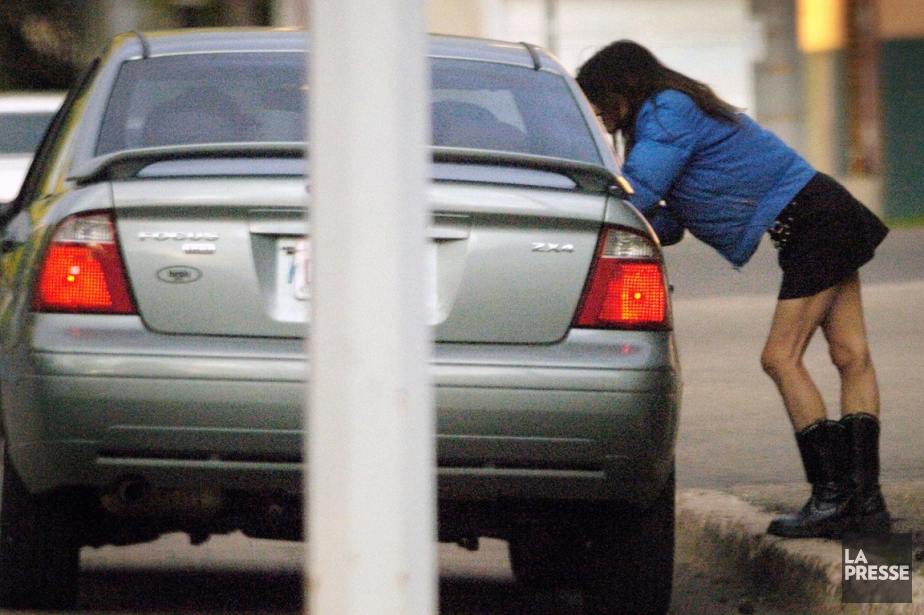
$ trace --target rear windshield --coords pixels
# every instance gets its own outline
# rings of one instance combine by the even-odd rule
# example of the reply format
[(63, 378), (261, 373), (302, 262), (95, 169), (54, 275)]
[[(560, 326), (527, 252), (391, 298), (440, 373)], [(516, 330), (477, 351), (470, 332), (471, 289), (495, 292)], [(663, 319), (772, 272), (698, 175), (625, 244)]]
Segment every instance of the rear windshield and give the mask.
[[(96, 151), (97, 155), (128, 149), (202, 143), (303, 141), (306, 135), (304, 106), (305, 60), (303, 53), (234, 53), (173, 56), (125, 62), (119, 74), (104, 119)], [(432, 144), (438, 146), (522, 153), (600, 164), (601, 160), (588, 127), (564, 79), (556, 74), (503, 64), (434, 58), (432, 65)]]
[(96, 151), (97, 155), (128, 149), (205, 143), (305, 141), (303, 114), (305, 58), (301, 53), (229, 53), (183, 55), (128, 61), (121, 68), (105, 114)]
[(531, 154), (600, 164), (601, 160), (586, 122), (581, 114), (577, 102), (561, 75), (517, 66), (471, 61), (436, 59), (432, 63), (432, 143), (437, 146), (472, 148)]
[(44, 134), (54, 115), (53, 112), (25, 112), (21, 113), (0, 113), (0, 154), (33, 154), (38, 147)]

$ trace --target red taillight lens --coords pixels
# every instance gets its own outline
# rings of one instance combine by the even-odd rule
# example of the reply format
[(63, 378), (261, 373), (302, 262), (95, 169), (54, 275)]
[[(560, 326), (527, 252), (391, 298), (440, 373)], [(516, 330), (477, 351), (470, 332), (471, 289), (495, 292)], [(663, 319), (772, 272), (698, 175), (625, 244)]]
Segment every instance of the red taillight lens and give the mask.
[(670, 328), (667, 288), (659, 250), (648, 238), (629, 230), (618, 228), (608, 228), (603, 231), (588, 285), (585, 289), (574, 326), (588, 328), (632, 328), (665, 329)]
[(111, 217), (106, 214), (87, 214), (72, 217), (64, 221), (55, 231), (45, 257), (33, 300), (33, 310), (46, 312), (83, 312), (125, 314), (134, 314), (136, 310), (129, 291)]

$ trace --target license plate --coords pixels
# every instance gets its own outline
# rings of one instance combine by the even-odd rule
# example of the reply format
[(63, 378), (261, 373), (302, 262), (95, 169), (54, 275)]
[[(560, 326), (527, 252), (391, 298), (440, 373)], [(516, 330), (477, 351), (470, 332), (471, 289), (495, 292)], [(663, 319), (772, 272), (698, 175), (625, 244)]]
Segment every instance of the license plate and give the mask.
[(310, 299), (311, 291), (311, 277), (312, 273), (311, 260), (311, 248), (310, 237), (296, 241), (291, 250), (291, 260), (288, 271), (288, 282), (292, 288), (293, 295), (297, 300), (306, 301)]
[(273, 317), (280, 321), (304, 322), (307, 318), (311, 289), (310, 238), (282, 237), (276, 241), (275, 268), (275, 293), (270, 308)]
[[(276, 295), (274, 312), (278, 318), (285, 320), (303, 320), (307, 314), (307, 304), (311, 298), (312, 271), (311, 250), (311, 238), (284, 237), (277, 240), (276, 259)], [(425, 292), (426, 310), (430, 324), (435, 324), (440, 321), (438, 294), (438, 269), (437, 246), (435, 242), (430, 242), (425, 252)]]

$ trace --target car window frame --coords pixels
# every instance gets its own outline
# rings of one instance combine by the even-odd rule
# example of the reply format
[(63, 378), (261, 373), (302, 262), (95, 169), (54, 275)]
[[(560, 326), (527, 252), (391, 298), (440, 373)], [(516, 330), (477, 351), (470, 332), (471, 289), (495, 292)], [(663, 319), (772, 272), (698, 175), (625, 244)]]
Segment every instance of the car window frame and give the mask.
[(6, 204), (0, 204), (0, 228), (5, 227), (7, 223), (21, 211), (26, 204), (35, 200), (35, 193), (39, 184), (39, 179), (45, 171), (46, 163), (51, 156), (51, 153), (58, 141), (59, 134), (70, 118), (77, 101), (87, 92), (94, 78), (101, 63), (101, 57), (96, 57), (86, 66), (76, 81), (74, 86), (69, 89), (61, 106), (51, 121), (43, 136), (34, 156), (33, 161), (25, 177), (18, 195), (14, 200)]

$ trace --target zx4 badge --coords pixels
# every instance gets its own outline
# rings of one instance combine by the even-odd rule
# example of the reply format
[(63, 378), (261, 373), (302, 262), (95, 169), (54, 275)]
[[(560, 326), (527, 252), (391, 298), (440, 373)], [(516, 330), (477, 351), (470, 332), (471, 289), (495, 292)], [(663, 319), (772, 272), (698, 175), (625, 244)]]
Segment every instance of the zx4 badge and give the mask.
[(532, 242), (532, 252), (544, 252), (546, 253), (553, 252), (557, 253), (562, 252), (574, 252), (575, 248), (572, 244), (547, 243), (545, 242)]

